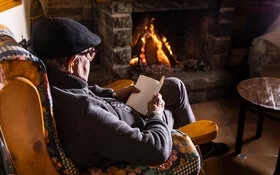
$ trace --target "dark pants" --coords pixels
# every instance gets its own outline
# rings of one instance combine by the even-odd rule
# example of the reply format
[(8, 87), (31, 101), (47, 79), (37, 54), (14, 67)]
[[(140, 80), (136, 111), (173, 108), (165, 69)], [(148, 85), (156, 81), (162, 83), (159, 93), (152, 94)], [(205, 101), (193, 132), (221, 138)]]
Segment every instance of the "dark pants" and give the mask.
[(195, 117), (192, 110), (188, 99), (188, 95), (184, 84), (180, 79), (173, 77), (169, 77), (171, 78), (166, 78), (160, 92), (162, 95), (164, 102), (165, 100), (164, 118), (163, 116), (164, 122), (165, 120), (168, 125), (170, 129), (176, 128), (175, 129), (195, 121)]

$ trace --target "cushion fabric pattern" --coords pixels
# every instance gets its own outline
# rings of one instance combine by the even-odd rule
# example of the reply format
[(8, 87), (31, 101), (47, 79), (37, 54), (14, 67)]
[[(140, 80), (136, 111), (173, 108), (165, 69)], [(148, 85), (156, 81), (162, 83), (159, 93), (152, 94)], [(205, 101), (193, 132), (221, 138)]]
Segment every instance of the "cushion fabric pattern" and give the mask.
[(10, 30), (6, 27), (0, 24), (0, 61), (4, 59), (7, 60), (11, 60), (15, 59), (22, 60), (29, 59), (35, 61), (39, 59), (23, 48), (14, 40), (14, 36)]
[(128, 175), (126, 174), (133, 175), (159, 175), (157, 174), (164, 175), (195, 175), (199, 173), (201, 164), (198, 152), (197, 151), (190, 138), (185, 134), (177, 130), (173, 130), (172, 132), (173, 146), (171, 154), (167, 160), (163, 164), (151, 166), (147, 165), (137, 165), (118, 162), (113, 162), (110, 164), (100, 168), (92, 168), (87, 171), (92, 175)]

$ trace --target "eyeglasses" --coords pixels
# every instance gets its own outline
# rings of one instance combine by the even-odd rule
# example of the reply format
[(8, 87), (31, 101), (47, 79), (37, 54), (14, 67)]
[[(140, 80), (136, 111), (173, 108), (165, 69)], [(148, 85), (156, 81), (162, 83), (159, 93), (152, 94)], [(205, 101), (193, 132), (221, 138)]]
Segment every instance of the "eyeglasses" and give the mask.
[(77, 54), (77, 56), (84, 56), (90, 61), (92, 61), (96, 52), (96, 49), (92, 47), (90, 48), (89, 48)]

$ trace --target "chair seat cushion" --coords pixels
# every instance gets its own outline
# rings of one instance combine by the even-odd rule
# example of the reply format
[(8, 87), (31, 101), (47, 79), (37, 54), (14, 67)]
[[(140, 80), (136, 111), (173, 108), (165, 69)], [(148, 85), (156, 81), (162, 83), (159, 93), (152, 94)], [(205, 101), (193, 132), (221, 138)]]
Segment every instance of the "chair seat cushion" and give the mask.
[[(98, 168), (94, 167), (95, 168), (90, 168), (87, 172), (91, 174), (98, 174), (103, 175), (101, 174), (122, 175), (130, 174), (137, 175), (149, 175), (156, 174), (175, 175), (173, 174), (180, 175), (195, 175), (199, 173), (201, 166), (201, 162), (200, 157), (197, 151), (190, 138), (185, 134), (177, 130), (173, 130), (172, 133), (173, 142), (173, 146), (171, 154), (167, 160), (163, 163), (159, 165), (142, 165), (130, 164), (118, 162), (113, 162)], [(142, 155), (148, 158), (149, 155)]]

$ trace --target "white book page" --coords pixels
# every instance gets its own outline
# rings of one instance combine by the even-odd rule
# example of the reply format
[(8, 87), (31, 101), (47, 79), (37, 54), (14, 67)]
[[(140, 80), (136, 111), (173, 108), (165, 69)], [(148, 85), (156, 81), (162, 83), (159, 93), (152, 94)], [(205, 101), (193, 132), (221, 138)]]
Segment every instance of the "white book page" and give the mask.
[(127, 103), (126, 104), (134, 108), (135, 110), (144, 115), (148, 112), (147, 110), (147, 106), (148, 102), (152, 99), (155, 94), (158, 93), (163, 83), (164, 79), (164, 77), (161, 78), (161, 81), (158, 81), (152, 78), (142, 75), (140, 75), (135, 85), (135, 87), (139, 89), (141, 91), (138, 93), (132, 93), (128, 99)]

